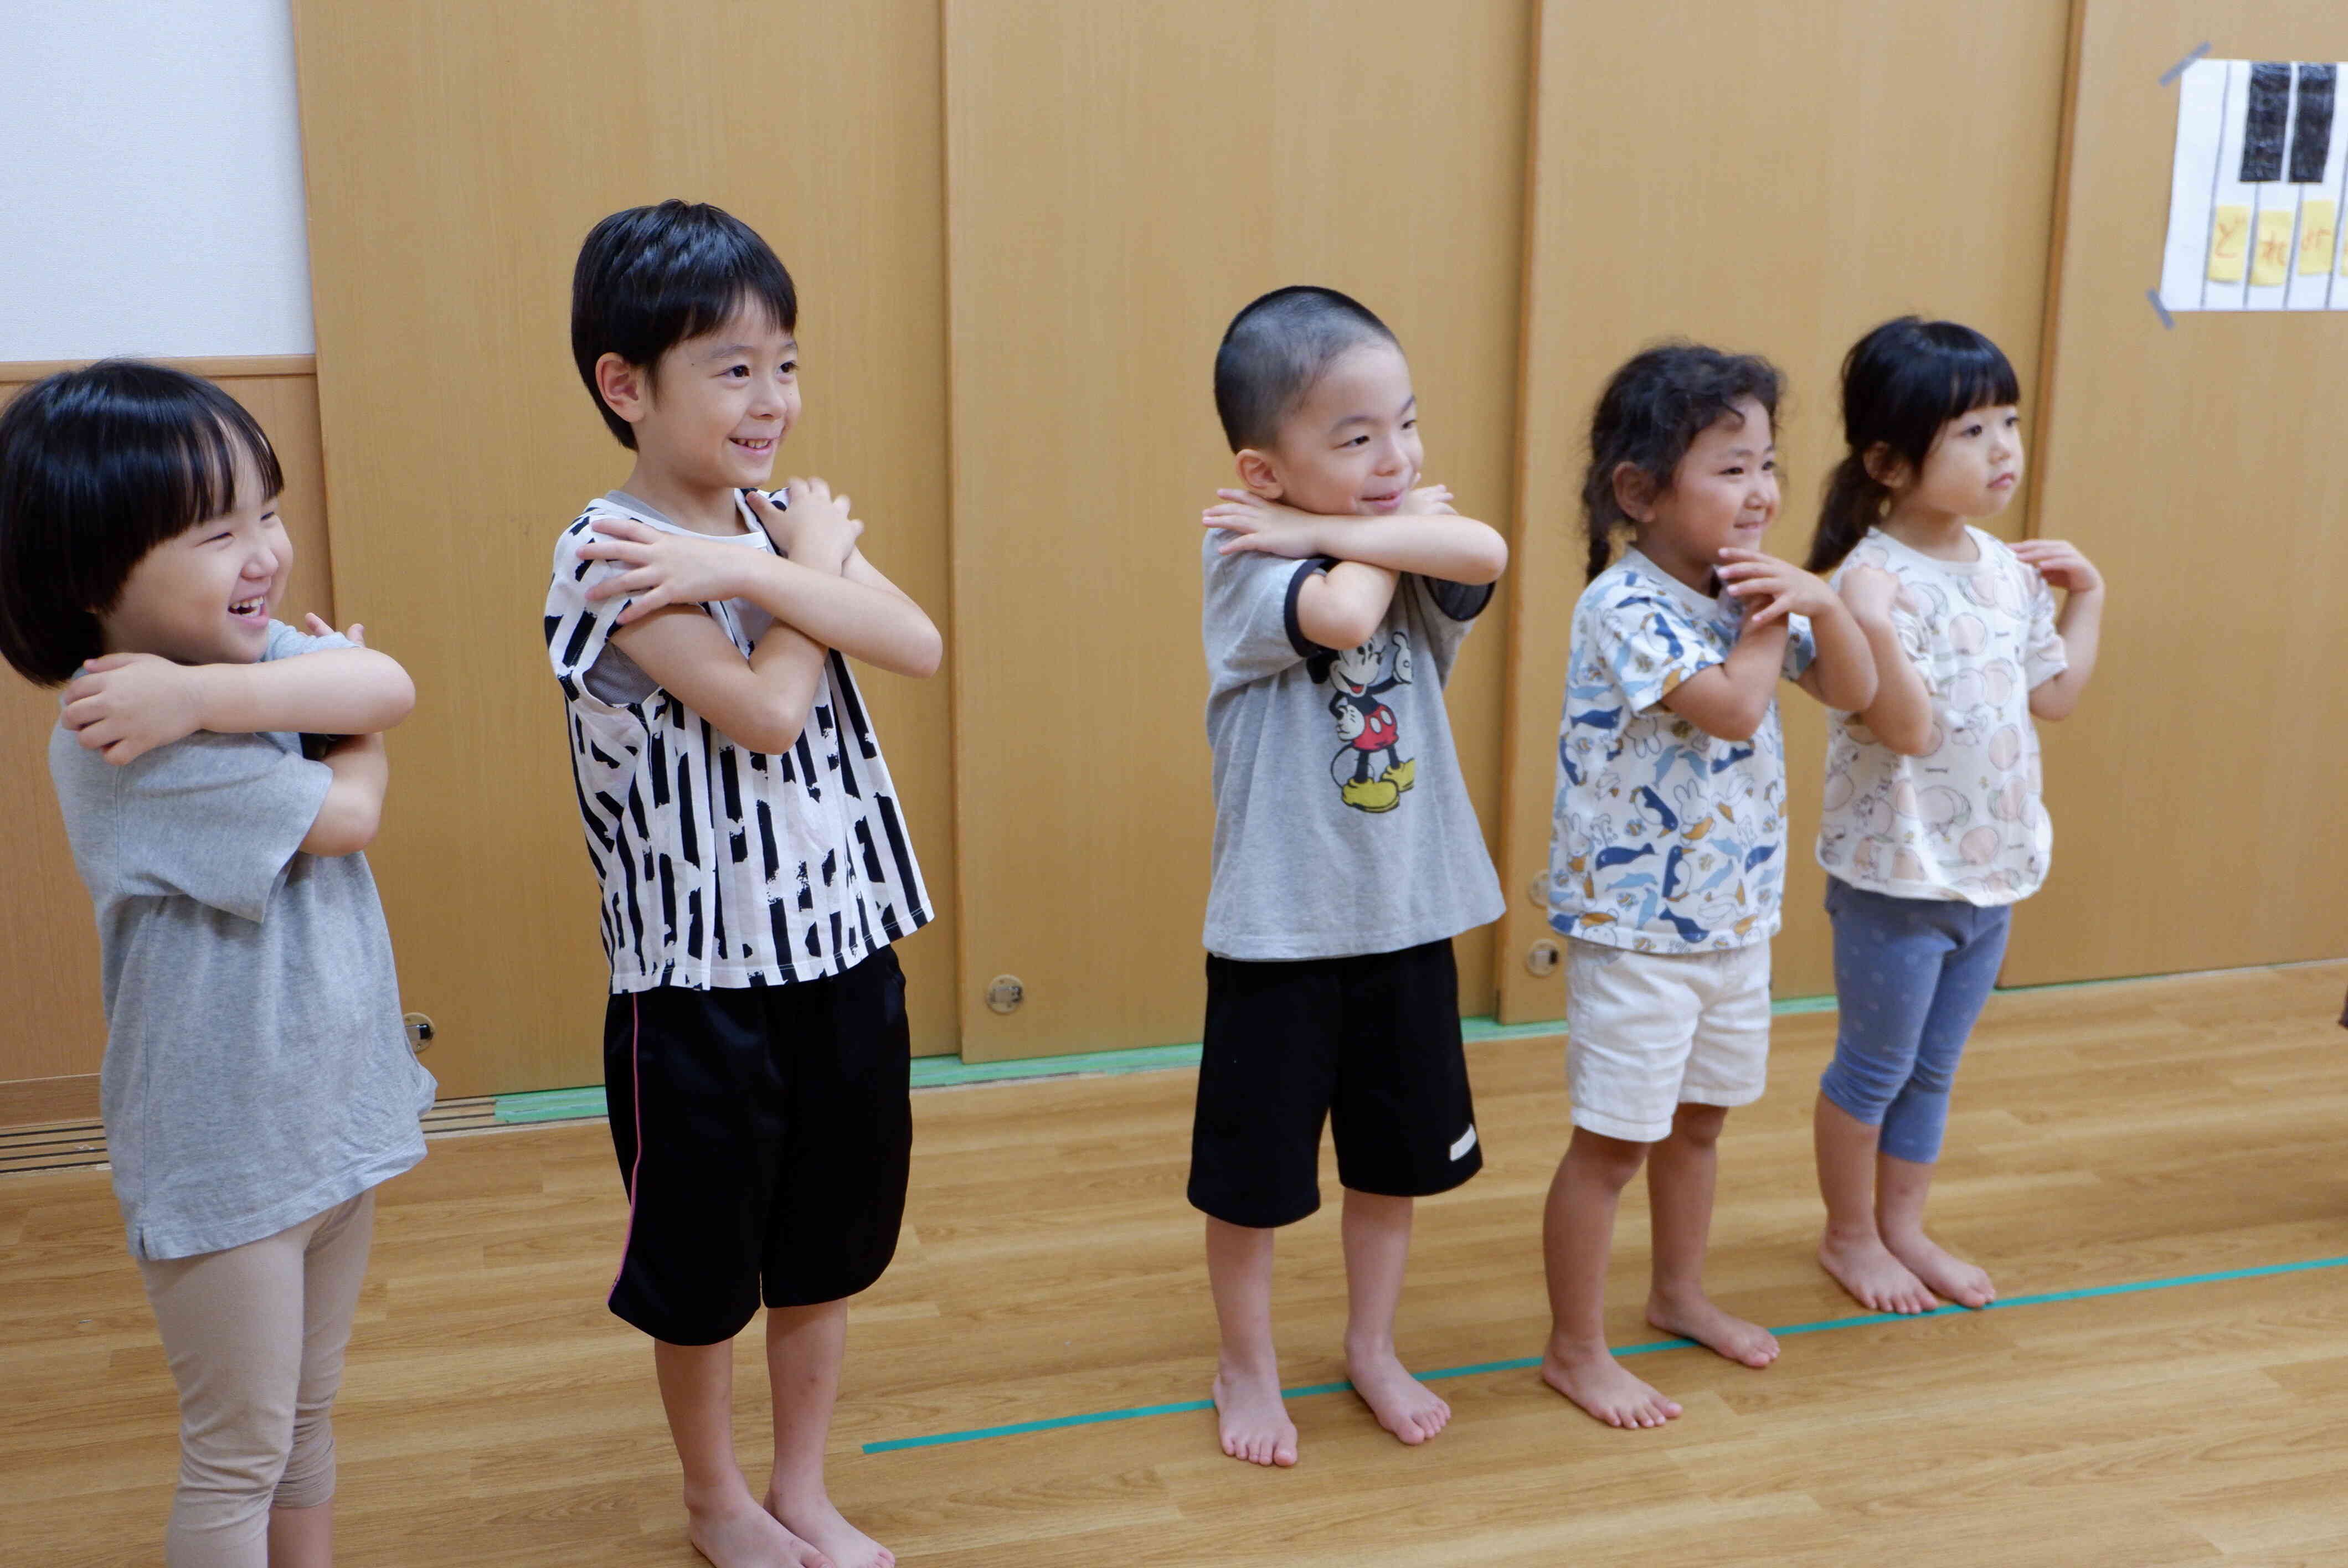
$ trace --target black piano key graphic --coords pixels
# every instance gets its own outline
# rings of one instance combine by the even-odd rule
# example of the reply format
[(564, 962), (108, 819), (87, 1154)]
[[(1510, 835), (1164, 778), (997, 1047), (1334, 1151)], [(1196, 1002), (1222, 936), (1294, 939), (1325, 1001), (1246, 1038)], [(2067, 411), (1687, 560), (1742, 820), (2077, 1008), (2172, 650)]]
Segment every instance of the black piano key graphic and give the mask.
[(2325, 178), (2334, 111), (2337, 67), (2333, 65), (2302, 64), (2296, 67), (2297, 81), (2291, 153), (2291, 181), (2297, 183), (2319, 183)]
[(2281, 180), (2292, 76), (2291, 65), (2264, 62), (2252, 64), (2249, 89), (2240, 179), (2247, 183)]

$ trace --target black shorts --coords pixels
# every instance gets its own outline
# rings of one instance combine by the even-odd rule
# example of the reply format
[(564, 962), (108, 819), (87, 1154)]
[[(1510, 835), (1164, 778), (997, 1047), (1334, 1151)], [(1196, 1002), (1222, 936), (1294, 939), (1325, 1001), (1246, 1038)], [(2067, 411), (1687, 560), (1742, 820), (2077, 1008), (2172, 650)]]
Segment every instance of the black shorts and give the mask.
[(1209, 956), (1205, 1035), (1195, 1115), (1189, 1201), (1210, 1215), (1238, 1226), (1272, 1227), (1303, 1219), (1319, 1207), (1318, 1153), (1323, 1117), (1334, 1124), (1340, 1182), (1346, 1188), (1375, 1194), (1418, 1197), (1456, 1188), (1482, 1167), (1458, 1019), (1457, 973), (1448, 939), (1395, 952), (1303, 961), (1251, 962)]
[(615, 1315), (658, 1339), (678, 1345), (715, 1345), (741, 1332), (763, 1299), (768, 1307), (815, 1305), (861, 1292), (885, 1271), (897, 1245), (905, 1201), (911, 1145), (910, 1048), (901, 971), (892, 953), (882, 948), (839, 976), (776, 987), (697, 990), (669, 987), (610, 998), (605, 1031), (606, 1086), (613, 1143), (631, 1202), (629, 1230), (608, 1305)]

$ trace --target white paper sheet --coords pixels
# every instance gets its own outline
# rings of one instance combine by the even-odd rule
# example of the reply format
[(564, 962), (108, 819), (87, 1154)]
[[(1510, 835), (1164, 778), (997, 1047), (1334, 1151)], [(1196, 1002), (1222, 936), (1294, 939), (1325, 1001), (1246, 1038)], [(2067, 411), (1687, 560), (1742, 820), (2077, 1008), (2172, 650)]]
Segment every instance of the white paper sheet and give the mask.
[[(2281, 171), (2250, 169), (2260, 177), (2245, 180), (2244, 150), (2252, 101), (2253, 61), (2201, 58), (2187, 67), (2178, 79), (2178, 113), (2168, 231), (2163, 251), (2158, 299), (2168, 312), (2348, 309), (2348, 252), (2341, 235), (2348, 207), (2348, 67), (2335, 67), (2330, 122), (2323, 123), (2322, 85), (2293, 62), (2282, 97)], [(2296, 144), (2321, 136), (2325, 151), (2319, 173), (2310, 147)], [(2294, 172), (2314, 177), (2295, 182)]]

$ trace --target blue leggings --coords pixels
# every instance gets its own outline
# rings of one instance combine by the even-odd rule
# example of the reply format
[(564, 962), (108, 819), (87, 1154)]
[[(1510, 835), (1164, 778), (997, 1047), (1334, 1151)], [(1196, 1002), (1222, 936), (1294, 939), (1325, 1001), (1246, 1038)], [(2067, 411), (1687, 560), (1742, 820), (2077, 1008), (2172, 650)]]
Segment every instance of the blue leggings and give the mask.
[(1819, 1086), (1828, 1099), (1861, 1123), (1880, 1127), (1880, 1153), (1921, 1164), (1937, 1161), (1946, 1122), (1953, 1075), (1973, 1024), (1994, 985), (2007, 941), (2011, 907), (1979, 907), (1964, 902), (1905, 898), (1862, 890), (1830, 877), (1826, 903), (1833, 926), (1835, 975), (1839, 1010), (1836, 1054)]

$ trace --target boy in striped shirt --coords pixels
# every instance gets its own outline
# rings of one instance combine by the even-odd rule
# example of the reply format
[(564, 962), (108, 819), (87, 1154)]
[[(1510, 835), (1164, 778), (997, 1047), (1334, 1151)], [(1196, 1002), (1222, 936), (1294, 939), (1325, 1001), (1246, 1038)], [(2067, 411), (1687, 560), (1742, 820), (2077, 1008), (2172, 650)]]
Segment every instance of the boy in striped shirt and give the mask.
[[(588, 235), (573, 276), (572, 352), (600, 415), (636, 462), (623, 487), (592, 501), (558, 539), (544, 620), (550, 660), (563, 692), (577, 791), (613, 974), (604, 1041), (610, 1121), (632, 1214), (610, 1309), (651, 1337), (695, 1548), (720, 1568), (890, 1568), (894, 1556), (842, 1519), (826, 1493), (821, 1461), (845, 1344), (846, 1298), (873, 1284), (893, 1255), (905, 1197), (911, 1132), (903, 979), (889, 945), (932, 917), (890, 775), (845, 655), (913, 677), (935, 671), (942, 642), (927, 615), (863, 558), (847, 497), (808, 479), (767, 495), (777, 450), (800, 410), (794, 285), (759, 236), (718, 208), (673, 201), (613, 214)], [(776, 1436), (773, 1478), (762, 1503), (745, 1486), (730, 1441), (731, 1344), (764, 1300)]]

